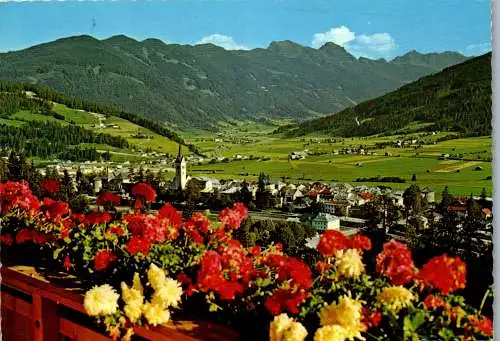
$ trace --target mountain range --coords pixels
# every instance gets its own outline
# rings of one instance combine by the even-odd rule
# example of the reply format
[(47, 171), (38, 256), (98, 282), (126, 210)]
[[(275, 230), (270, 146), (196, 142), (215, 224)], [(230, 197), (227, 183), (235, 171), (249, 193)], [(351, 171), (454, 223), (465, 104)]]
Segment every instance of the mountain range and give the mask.
[(338, 113), (325, 117), (304, 122), (299, 125), (282, 127), (275, 132), (283, 132), (289, 136), (300, 136), (314, 133), (348, 137), (355, 136), (366, 136), (384, 133), (392, 133), (406, 129), (411, 126), (428, 131), (451, 131), (458, 132), (466, 136), (491, 135), (492, 127), (491, 123), (492, 117), (492, 93), (491, 82), (492, 78), (491, 57), (491, 52), (484, 55), (466, 61), (460, 64), (449, 67), (438, 73), (424, 77), (382, 96), (348, 108)]
[(459, 53), (451, 52), (423, 54), (413, 51), (389, 61), (354, 57), (343, 48), (333, 43), (327, 43), (318, 49), (302, 46), (291, 41), (272, 42), (266, 49), (260, 48), (247, 51), (237, 50), (229, 51), (211, 44), (191, 46), (165, 43), (156, 39), (136, 40), (122, 35), (101, 40), (88, 36), (74, 36), (34, 46), (20, 51), (0, 53), (0, 79), (35, 84), (54, 89), (65, 94), (116, 107), (129, 112), (135, 112), (173, 127), (213, 129), (218, 121), (237, 120), (256, 120), (264, 118), (288, 118), (299, 122), (333, 113), (394, 90), (408, 83), (469, 59)]

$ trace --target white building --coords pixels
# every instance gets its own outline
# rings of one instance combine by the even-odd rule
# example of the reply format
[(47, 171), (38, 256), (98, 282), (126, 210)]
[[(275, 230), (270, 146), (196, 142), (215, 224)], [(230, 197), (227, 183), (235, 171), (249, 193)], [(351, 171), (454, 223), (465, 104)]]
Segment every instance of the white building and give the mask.
[(312, 218), (311, 224), (313, 228), (319, 231), (328, 230), (340, 230), (340, 220), (338, 217), (325, 213), (319, 213), (313, 220)]

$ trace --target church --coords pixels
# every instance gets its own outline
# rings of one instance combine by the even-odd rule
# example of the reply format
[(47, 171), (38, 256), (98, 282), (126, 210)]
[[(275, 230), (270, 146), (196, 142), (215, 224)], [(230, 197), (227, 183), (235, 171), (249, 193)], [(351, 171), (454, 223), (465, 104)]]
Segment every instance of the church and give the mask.
[(186, 165), (186, 161), (182, 153), (181, 146), (181, 144), (179, 144), (179, 148), (177, 157), (174, 164), (176, 173), (172, 186), (173, 189), (184, 191), (188, 180), (187, 175)]

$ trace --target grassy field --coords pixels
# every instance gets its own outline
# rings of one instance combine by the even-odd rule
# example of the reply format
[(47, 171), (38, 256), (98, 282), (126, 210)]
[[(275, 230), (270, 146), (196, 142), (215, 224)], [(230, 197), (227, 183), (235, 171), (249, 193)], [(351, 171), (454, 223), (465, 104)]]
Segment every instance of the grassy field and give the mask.
[[(493, 187), (492, 182), (486, 178), (492, 175), (492, 163), (484, 160), (491, 156), (492, 137), (481, 137), (457, 139), (426, 145), (419, 149), (390, 147), (374, 150), (378, 155), (360, 155), (356, 154), (334, 155), (334, 152), (346, 147), (357, 147), (361, 145), (369, 148), (380, 142), (394, 142), (400, 139), (418, 137), (432, 141), (451, 133), (439, 133), (425, 137), (416, 133), (403, 135), (362, 138), (335, 139), (336, 143), (328, 143), (327, 136), (308, 136), (304, 138), (285, 139), (269, 134), (277, 127), (267, 127), (247, 125), (243, 132), (239, 127), (233, 128), (232, 132), (218, 137), (213, 134), (198, 135), (193, 140), (205, 154), (215, 156), (219, 149), (219, 154), (230, 159), (236, 155), (271, 158), (267, 161), (257, 160), (244, 160), (224, 162), (212, 164), (190, 165), (189, 169), (192, 175), (208, 175), (220, 178), (241, 178), (256, 179), (261, 171), (267, 173), (274, 179), (286, 178), (290, 181), (306, 181), (347, 182), (362, 185), (385, 185), (394, 188), (403, 189), (409, 187), (413, 173), (417, 178), (417, 183), (421, 186), (428, 186), (435, 190), (438, 198), (446, 185), (455, 195), (479, 194), (484, 187), (490, 195)], [(405, 179), (406, 183), (375, 183), (354, 182), (358, 178), (370, 178), (375, 176), (386, 177), (399, 177)], [(323, 154), (310, 156), (303, 160), (289, 160), (289, 152), (307, 150), (313, 154)], [(438, 160), (442, 154), (462, 154), (466, 160)], [(218, 138), (224, 142), (214, 142)], [(483, 170), (475, 170), (479, 166)]]

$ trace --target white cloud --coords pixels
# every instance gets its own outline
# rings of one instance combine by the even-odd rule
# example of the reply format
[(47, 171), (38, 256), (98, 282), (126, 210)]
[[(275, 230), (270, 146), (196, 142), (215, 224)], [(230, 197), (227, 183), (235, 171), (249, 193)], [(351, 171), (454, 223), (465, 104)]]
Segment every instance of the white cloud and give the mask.
[(231, 36), (228, 36), (220, 34), (211, 34), (211, 35), (204, 37), (195, 44), (208, 44), (210, 43), (218, 46), (223, 48), (227, 50), (248, 50), (249, 48), (243, 45), (237, 44)]
[(464, 54), (470, 56), (476, 56), (484, 54), (492, 50), (491, 45), (491, 43), (481, 43), (479, 44), (472, 44), (467, 46), (465, 51)]
[(389, 57), (398, 46), (392, 36), (388, 33), (360, 34), (358, 35), (345, 26), (340, 26), (323, 33), (316, 33), (313, 35), (312, 46), (316, 48), (320, 47), (328, 42), (332, 42), (343, 47), (352, 54), (358, 57), (363, 56), (363, 57), (374, 58)]
[(333, 28), (326, 32), (322, 33), (315, 33), (313, 37), (312, 46), (316, 48), (320, 47), (328, 42), (332, 42), (338, 45), (343, 46), (347, 43), (355, 39), (355, 32), (350, 31), (350, 29), (344, 26)]
[(363, 34), (356, 37), (355, 40), (348, 44), (346, 47), (351, 53), (357, 56), (371, 57), (374, 58), (386, 57), (390, 55), (397, 47), (395, 40), (387, 33), (376, 33), (371, 35), (367, 35)]

